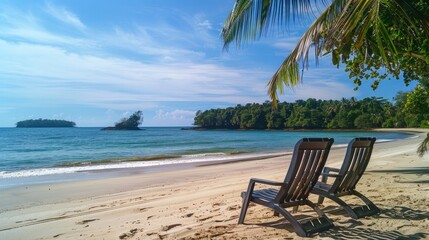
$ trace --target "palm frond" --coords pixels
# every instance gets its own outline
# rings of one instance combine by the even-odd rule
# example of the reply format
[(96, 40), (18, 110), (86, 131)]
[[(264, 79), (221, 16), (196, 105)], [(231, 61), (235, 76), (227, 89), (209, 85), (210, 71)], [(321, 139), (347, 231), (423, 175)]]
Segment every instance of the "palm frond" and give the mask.
[(423, 157), (423, 155), (429, 152), (429, 148), (428, 150), (429, 144), (429, 132), (426, 137), (419, 146), (417, 150), (417, 155), (418, 153), (419, 157)]
[(302, 81), (302, 74), (297, 68), (300, 63), (303, 71), (308, 68), (308, 55), (311, 47), (315, 48), (316, 65), (319, 57), (329, 52), (336, 53), (332, 56), (338, 58), (338, 54), (343, 55), (343, 58), (347, 58), (351, 55), (350, 48), (368, 53), (376, 53), (382, 57), (384, 64), (392, 69), (396, 67), (397, 47), (389, 32), (387, 19), (381, 17), (381, 10), (399, 11), (401, 7), (401, 13), (392, 13), (392, 17), (399, 18), (404, 28), (398, 31), (406, 31), (417, 32), (426, 29), (427, 19), (422, 21), (423, 17), (413, 18), (413, 14), (419, 13), (403, 0), (386, 1), (388, 0), (346, 1), (334, 0), (318, 18), (311, 25), (268, 83), (269, 88), (268, 93), (273, 101), (277, 101), (277, 88), (281, 94), (284, 88), (278, 88), (283, 84), (289, 87), (293, 87)]
[(337, 17), (340, 12), (339, 11), (347, 1), (335, 1), (323, 11), (319, 17), (317, 18), (300, 39), (295, 47), (276, 72), (268, 83), (268, 93), (275, 107), (275, 105), (278, 99), (277, 90), (282, 94), (284, 89), (283, 85), (291, 88), (299, 84), (301, 80), (299, 68), (299, 64), (301, 64), (303, 70), (308, 68), (309, 49), (314, 45), (316, 60), (322, 54), (324, 37), (324, 31)]
[(326, 5), (328, 1), (324, 0), (268, 0), (237, 0), (232, 10), (224, 24), (221, 35), (224, 41), (224, 48), (226, 49), (231, 42), (235, 40), (237, 47), (244, 42), (257, 39), (267, 32), (267, 31), (271, 26), (276, 24), (283, 25), (300, 17), (311, 14), (313, 10), (318, 8), (322, 4)]
[[(404, 32), (406, 36), (423, 31), (429, 36), (429, 20), (412, 6), (407, 0), (340, 0), (324, 1), (326, 8), (303, 35), (295, 47), (276, 72), (268, 83), (268, 93), (274, 105), (278, 99), (277, 92), (283, 93), (285, 87), (294, 87), (302, 81), (302, 74), (299, 69), (304, 70), (308, 68), (309, 51), (311, 47), (315, 48), (314, 54), (317, 62), (319, 57), (328, 53), (333, 53), (333, 63), (337, 65), (341, 54), (343, 60), (349, 58), (355, 50), (365, 53), (365, 59), (369, 59), (372, 53), (381, 56), (384, 65), (392, 69), (396, 67), (395, 63), (398, 51), (398, 47), (392, 37), (392, 21), (394, 30)], [(320, 1), (302, 0), (236, 0), (234, 7), (225, 23), (221, 34), (224, 41), (224, 48), (227, 48), (230, 43), (235, 40), (237, 47), (245, 41), (254, 40), (266, 33), (271, 26), (277, 24), (281, 26), (296, 18), (309, 13), (320, 5)], [(387, 12), (391, 17), (381, 16)]]

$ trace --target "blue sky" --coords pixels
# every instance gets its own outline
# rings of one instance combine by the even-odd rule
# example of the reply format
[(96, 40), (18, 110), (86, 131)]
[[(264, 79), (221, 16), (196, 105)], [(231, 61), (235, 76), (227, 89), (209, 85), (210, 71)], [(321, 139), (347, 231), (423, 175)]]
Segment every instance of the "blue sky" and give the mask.
[[(238, 49), (233, 44), (227, 52), (223, 51), (220, 30), (225, 19), (234, 4), (233, 0), (150, 0), (130, 0), (126, 1), (100, 0), (23, 1), (13, 0), (3, 0), (0, 7), (0, 127), (13, 127), (17, 121), (33, 118), (65, 119), (74, 121), (79, 126), (108, 126), (137, 110), (142, 110), (144, 115), (143, 126), (190, 126), (197, 110), (226, 107), (251, 102), (263, 102), (268, 100), (266, 83), (293, 47), (309, 22), (303, 22), (289, 26), (288, 31), (272, 34), (258, 41), (246, 44)], [(289, 90), (279, 100), (292, 101), (311, 97), (321, 99), (336, 99), (354, 97), (360, 99), (370, 96), (381, 96), (390, 100), (399, 91), (412, 90), (398, 80), (383, 81), (375, 92), (369, 87), (372, 83), (366, 83), (357, 91), (353, 91), (354, 85), (342, 68), (332, 67), (328, 56), (316, 67), (314, 61), (310, 63), (310, 70), (305, 72), (303, 84), (294, 90)]]

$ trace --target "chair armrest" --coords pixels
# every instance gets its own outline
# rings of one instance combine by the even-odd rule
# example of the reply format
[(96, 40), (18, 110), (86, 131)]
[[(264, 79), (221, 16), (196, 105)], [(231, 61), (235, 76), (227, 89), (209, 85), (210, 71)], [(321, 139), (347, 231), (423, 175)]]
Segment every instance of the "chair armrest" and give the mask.
[(268, 185), (277, 186), (281, 186), (286, 183), (282, 182), (278, 182), (262, 179), (255, 178), (251, 178), (249, 183), (253, 182), (254, 183), (260, 183)]
[(328, 177), (339, 177), (342, 175), (338, 174), (330, 174), (330, 172), (338, 172), (341, 170), (337, 168), (328, 167), (324, 167), (324, 168), (321, 174), (322, 178), (321, 180), (323, 183), (327, 183)]
[(249, 183), (248, 187), (245, 201), (248, 201), (253, 192), (255, 184), (255, 183), (259, 183), (276, 186), (280, 186), (284, 184), (283, 182), (276, 182), (268, 180), (261, 179), (255, 178), (251, 178), (249, 182)]
[(321, 173), (322, 176), (331, 177), (339, 177), (343, 175), (337, 174), (333, 174), (325, 173)]
[(324, 167), (323, 172), (325, 173), (334, 172), (338, 172), (341, 170), (337, 168), (328, 167)]

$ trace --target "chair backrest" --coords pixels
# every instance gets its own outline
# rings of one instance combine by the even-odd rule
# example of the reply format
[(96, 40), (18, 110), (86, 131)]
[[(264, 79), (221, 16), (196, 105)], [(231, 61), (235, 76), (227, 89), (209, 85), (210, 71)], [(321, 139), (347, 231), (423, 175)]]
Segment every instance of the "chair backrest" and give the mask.
[(283, 203), (303, 201), (307, 199), (310, 192), (316, 183), (326, 162), (327, 157), (334, 140), (331, 138), (303, 138), (296, 143), (289, 169), (284, 181), (285, 183), (279, 191), (275, 199), (275, 202)]
[(332, 186), (329, 192), (336, 193), (342, 193), (351, 191), (355, 189), (356, 185), (362, 176), (368, 165), (376, 138), (354, 138), (348, 145), (344, 161), (340, 170), (339, 173), (342, 177), (337, 177)]

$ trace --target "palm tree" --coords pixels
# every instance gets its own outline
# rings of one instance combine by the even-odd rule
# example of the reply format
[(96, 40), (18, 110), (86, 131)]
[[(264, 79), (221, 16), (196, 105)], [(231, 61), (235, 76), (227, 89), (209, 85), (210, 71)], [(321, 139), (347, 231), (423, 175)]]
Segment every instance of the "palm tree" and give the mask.
[[(318, 9), (324, 8), (298, 42), (296, 46), (284, 61), (268, 83), (268, 93), (275, 107), (278, 97), (277, 93), (283, 94), (285, 87), (294, 87), (302, 81), (301, 65), (302, 70), (308, 68), (309, 52), (310, 48), (314, 46), (316, 61), (319, 57), (331, 53), (333, 64), (338, 65), (340, 61), (344, 63), (351, 62), (357, 71), (364, 71), (369, 66), (378, 69), (383, 68), (397, 76), (407, 66), (399, 60), (404, 57), (426, 62), (429, 58), (428, 53), (423, 50), (424, 55), (417, 51), (409, 51), (414, 46), (421, 46), (429, 36), (429, 16), (426, 10), (420, 11), (416, 6), (424, 5), (423, 10), (428, 8), (427, 0), (324, 0), (320, 1), (302, 0), (236, 0), (235, 4), (225, 23), (221, 33), (226, 49), (233, 40), (238, 46), (246, 41), (257, 39), (266, 34), (273, 25), (284, 26), (294, 19), (309, 15)], [(418, 148), (426, 151), (429, 140), (429, 135), (423, 148)], [(375, 80), (372, 87), (376, 88), (379, 80)], [(424, 67), (423, 74), (427, 74)], [(353, 58), (359, 60), (353, 62)], [(360, 84), (359, 79), (356, 84)]]

